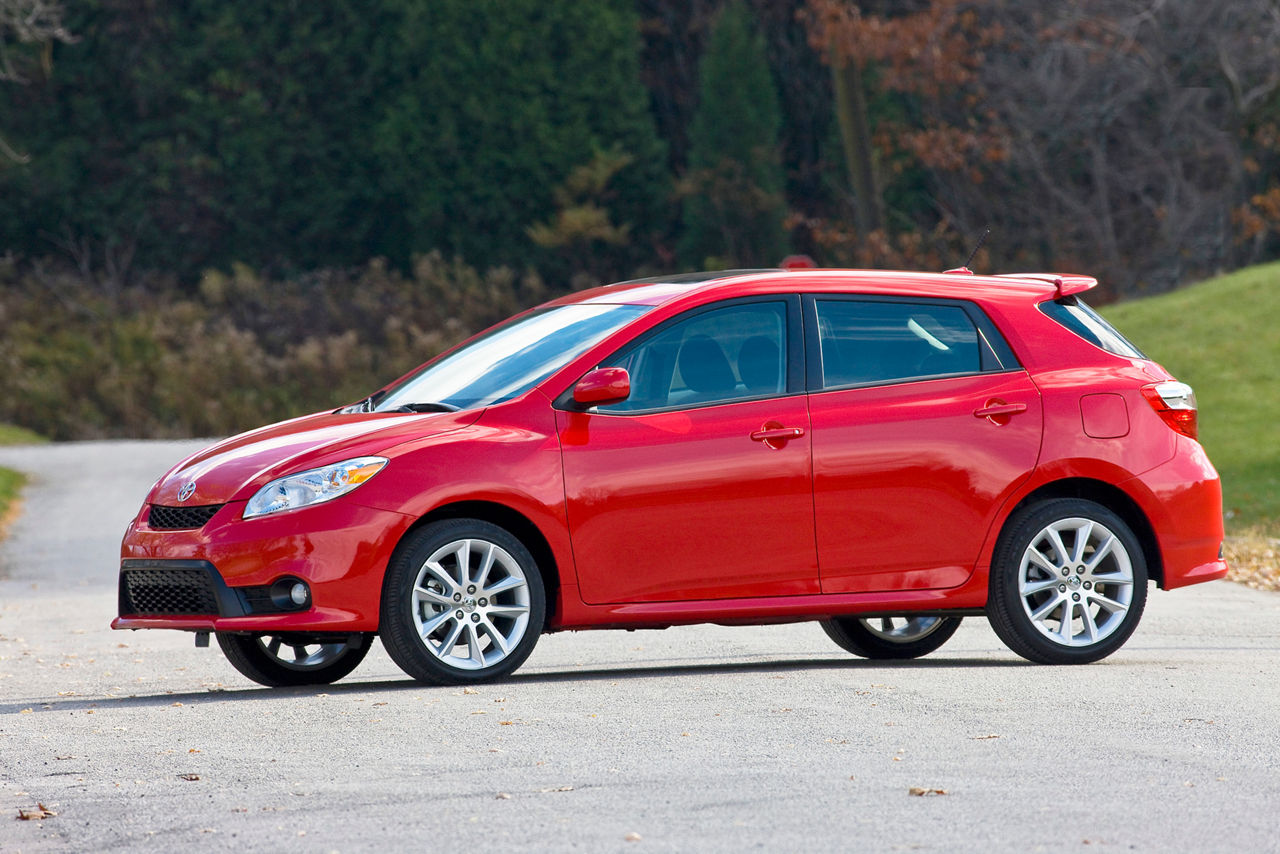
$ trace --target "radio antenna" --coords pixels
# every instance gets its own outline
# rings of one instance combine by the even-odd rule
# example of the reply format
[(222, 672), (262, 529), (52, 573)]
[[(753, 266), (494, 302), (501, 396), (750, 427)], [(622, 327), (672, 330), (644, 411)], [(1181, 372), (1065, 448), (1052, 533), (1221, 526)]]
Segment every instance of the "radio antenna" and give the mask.
[(990, 233), (991, 229), (989, 227), (984, 230), (962, 268), (968, 269), (970, 264)]

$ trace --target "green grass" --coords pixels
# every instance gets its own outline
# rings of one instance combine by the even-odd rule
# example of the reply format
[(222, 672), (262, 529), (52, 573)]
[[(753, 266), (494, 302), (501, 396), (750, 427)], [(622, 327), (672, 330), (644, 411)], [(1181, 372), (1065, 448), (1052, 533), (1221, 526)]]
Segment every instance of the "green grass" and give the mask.
[[(20, 473), (0, 466), (0, 538), (2, 538), (9, 518), (11, 509), (26, 481), (25, 477)], [(44, 438), (33, 432), (20, 427), (0, 423), (0, 445), (34, 444), (46, 441)]]
[(0, 446), (7, 445), (35, 444), (47, 442), (45, 438), (36, 433), (21, 427), (0, 423)]
[(1234, 534), (1258, 528), (1270, 536), (1280, 536), (1280, 262), (1245, 269), (1167, 294), (1106, 307), (1103, 314), (1147, 354), (1195, 389), (1199, 405), (1200, 439), (1222, 477), (1228, 530)]
[(25, 477), (20, 473), (0, 466), (0, 536), (8, 519), (10, 507), (16, 499), (25, 481)]

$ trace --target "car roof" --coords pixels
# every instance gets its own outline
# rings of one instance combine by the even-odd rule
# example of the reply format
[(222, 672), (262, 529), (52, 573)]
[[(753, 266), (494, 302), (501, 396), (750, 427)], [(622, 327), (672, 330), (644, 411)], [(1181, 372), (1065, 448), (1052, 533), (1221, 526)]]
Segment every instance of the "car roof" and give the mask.
[(572, 304), (620, 304), (657, 306), (685, 300), (701, 302), (712, 296), (725, 297), (754, 295), (760, 293), (850, 293), (895, 296), (1033, 302), (1091, 288), (1097, 283), (1090, 277), (1050, 273), (1005, 274), (998, 276), (980, 276), (965, 272), (942, 273), (843, 269), (760, 269), (698, 272), (625, 281), (567, 295), (548, 304), (554, 306)]

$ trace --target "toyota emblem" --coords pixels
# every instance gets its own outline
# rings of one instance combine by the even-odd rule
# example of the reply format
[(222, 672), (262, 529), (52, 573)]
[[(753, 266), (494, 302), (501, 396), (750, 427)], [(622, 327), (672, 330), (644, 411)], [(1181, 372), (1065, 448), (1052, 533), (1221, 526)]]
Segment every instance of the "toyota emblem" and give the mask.
[(184, 501), (191, 497), (195, 490), (196, 485), (193, 480), (192, 482), (188, 482), (182, 486), (178, 494), (178, 501)]

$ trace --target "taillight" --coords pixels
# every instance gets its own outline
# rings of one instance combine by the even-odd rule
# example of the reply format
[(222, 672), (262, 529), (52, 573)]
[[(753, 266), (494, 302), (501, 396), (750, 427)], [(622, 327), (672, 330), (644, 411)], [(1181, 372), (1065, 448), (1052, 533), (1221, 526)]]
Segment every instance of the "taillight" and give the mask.
[(1169, 426), (1176, 431), (1194, 439), (1198, 436), (1197, 402), (1194, 392), (1190, 386), (1177, 380), (1145, 385), (1140, 390), (1152, 407)]

